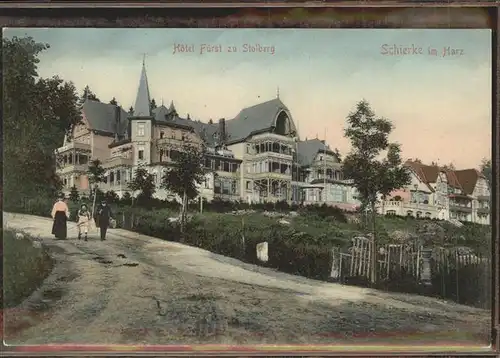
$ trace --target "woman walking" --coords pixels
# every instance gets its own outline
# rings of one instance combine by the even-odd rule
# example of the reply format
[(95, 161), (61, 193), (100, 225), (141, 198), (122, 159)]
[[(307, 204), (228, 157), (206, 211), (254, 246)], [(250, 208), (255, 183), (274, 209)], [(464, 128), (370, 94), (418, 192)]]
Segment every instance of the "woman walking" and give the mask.
[(81, 240), (82, 236), (83, 233), (84, 235), (84, 240), (87, 241), (88, 231), (89, 230), (90, 218), (91, 216), (86, 204), (81, 204), (81, 206), (77, 214), (78, 221), (77, 225), (78, 229), (78, 240)]
[(105, 241), (106, 237), (107, 230), (110, 224), (110, 220), (112, 219), (112, 214), (111, 209), (107, 204), (105, 200), (103, 200), (100, 205), (97, 209), (96, 222), (97, 225), (100, 229), (100, 235), (101, 241)]
[(57, 202), (54, 205), (52, 209), (51, 215), (54, 221), (53, 222), (52, 233), (57, 239), (64, 240), (67, 238), (67, 221), (69, 217), (69, 210), (67, 205), (65, 201), (65, 196), (62, 192), (58, 198)]

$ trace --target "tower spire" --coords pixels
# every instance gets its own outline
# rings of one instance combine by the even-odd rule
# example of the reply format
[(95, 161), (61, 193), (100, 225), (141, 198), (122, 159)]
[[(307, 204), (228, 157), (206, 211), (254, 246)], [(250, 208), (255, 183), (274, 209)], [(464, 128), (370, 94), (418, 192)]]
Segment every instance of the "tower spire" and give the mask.
[(151, 116), (151, 101), (148, 82), (147, 77), (145, 63), (145, 53), (143, 56), (143, 63), (139, 83), (134, 109), (134, 117), (147, 117)]

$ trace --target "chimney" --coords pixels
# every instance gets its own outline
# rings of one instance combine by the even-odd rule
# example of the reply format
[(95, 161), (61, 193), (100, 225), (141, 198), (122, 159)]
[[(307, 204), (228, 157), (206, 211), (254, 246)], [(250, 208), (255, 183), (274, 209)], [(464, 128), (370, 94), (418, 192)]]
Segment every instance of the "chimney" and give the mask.
[(222, 145), (225, 145), (226, 137), (226, 131), (225, 120), (226, 119), (223, 118), (219, 119), (219, 129), (220, 141)]
[(121, 109), (117, 104), (114, 109), (115, 125), (115, 140), (118, 140), (118, 137), (120, 129), (120, 121)]

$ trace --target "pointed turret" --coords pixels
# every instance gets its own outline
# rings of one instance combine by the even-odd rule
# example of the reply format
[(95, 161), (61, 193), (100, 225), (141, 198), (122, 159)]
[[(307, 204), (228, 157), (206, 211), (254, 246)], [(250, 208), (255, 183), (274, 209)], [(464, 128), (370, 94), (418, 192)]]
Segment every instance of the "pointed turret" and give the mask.
[(147, 117), (151, 116), (151, 109), (150, 105), (151, 103), (148, 82), (146, 72), (145, 63), (143, 60), (143, 64), (137, 94), (133, 113), (134, 117)]
[(169, 108), (169, 112), (171, 113), (176, 111), (173, 101), (171, 101)]

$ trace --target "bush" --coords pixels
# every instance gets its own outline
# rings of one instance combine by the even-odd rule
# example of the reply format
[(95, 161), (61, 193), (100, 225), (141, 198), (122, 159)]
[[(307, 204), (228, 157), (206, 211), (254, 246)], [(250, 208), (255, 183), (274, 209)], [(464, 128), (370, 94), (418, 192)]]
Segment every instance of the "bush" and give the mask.
[(53, 266), (53, 261), (44, 248), (35, 248), (32, 243), (32, 239), (25, 234), (23, 239), (16, 239), (16, 232), (9, 230), (3, 230), (3, 249), (2, 254), (4, 262), (3, 297), (4, 307), (8, 308), (13, 307), (19, 304), (36, 290), (51, 271)]

